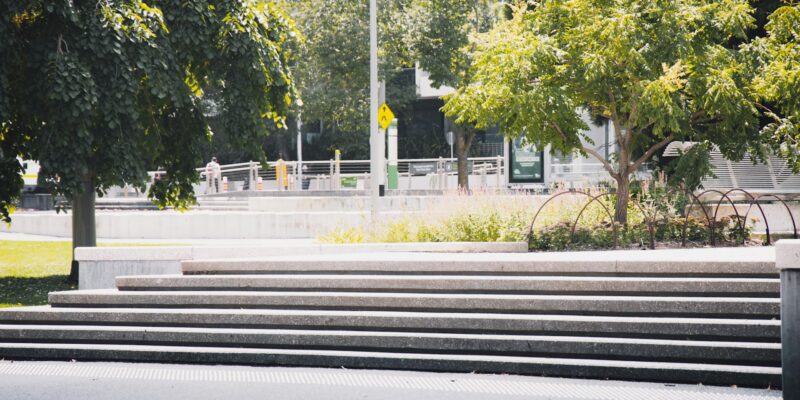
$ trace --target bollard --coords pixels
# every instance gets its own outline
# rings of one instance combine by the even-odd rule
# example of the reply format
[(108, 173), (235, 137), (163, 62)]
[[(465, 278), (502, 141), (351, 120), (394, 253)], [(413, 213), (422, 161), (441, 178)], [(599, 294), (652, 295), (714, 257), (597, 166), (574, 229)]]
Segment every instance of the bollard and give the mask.
[(784, 400), (800, 400), (800, 268), (800, 240), (780, 240), (776, 245), (776, 266), (780, 270), (781, 282), (780, 286), (781, 306), (782, 388)]
[(445, 166), (444, 161), (442, 157), (439, 157), (439, 160), (437, 164), (438, 187), (439, 190), (444, 190), (445, 186), (445, 181), (446, 177), (445, 172)]
[(222, 178), (223, 186), (223, 192), (228, 192), (228, 177), (224, 177)]
[(334, 183), (334, 189), (338, 190), (341, 189), (341, 151), (337, 149), (335, 151), (334, 170), (334, 174), (333, 174), (335, 182)]
[(333, 190), (333, 180), (335, 173), (335, 167), (334, 160), (330, 158), (329, 163), (329, 173), (330, 181), (328, 187), (329, 190)]
[(250, 161), (249, 170), (249, 177), (248, 179), (249, 183), (248, 187), (249, 191), (253, 191), (260, 190), (257, 185), (258, 179), (258, 163)]
[(501, 182), (503, 174), (504, 176), (503, 165), (503, 157), (501, 156), (497, 156), (496, 165), (497, 165), (496, 172), (496, 189), (500, 189), (502, 185)]
[(279, 191), (284, 191), (288, 189), (288, 185), (287, 166), (286, 162), (280, 157), (275, 164), (276, 184)]

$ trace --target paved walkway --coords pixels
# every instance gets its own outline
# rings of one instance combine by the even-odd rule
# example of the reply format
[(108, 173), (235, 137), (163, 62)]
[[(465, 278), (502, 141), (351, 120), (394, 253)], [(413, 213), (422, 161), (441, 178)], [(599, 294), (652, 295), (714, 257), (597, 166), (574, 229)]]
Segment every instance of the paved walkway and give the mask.
[(508, 400), (514, 399), (555, 400), (773, 400), (781, 398), (781, 391), (703, 386), (514, 376), (362, 370), (181, 365), (114, 363), (52, 362), (20, 362), (0, 361), (0, 396), (3, 400), (34, 399), (68, 400), (73, 399), (147, 399), (152, 400), (184, 398), (196, 400), (209, 399), (291, 399), (314, 400), (367, 399), (396, 400), (471, 400), (475, 399)]
[(385, 261), (416, 261), (433, 262), (440, 261), (447, 262), (452, 261), (489, 262), (493, 261), (508, 262), (526, 261), (555, 262), (607, 262), (626, 261), (664, 263), (694, 262), (699, 260), (718, 262), (775, 262), (775, 246), (754, 246), (747, 247), (703, 248), (684, 248), (649, 250), (608, 250), (518, 253), (430, 253), (412, 252), (402, 253), (398, 252), (386, 253), (349, 253), (337, 254), (277, 256), (272, 258), (280, 260), (356, 261), (380, 260)]

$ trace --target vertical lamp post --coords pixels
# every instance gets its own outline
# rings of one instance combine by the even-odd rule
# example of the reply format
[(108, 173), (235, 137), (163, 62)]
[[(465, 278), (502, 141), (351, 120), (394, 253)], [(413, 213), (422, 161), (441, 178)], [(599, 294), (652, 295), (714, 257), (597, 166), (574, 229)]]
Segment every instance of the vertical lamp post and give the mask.
[(378, 144), (378, 43), (378, 19), (377, 0), (369, 0), (369, 141), (370, 173), (369, 188), (371, 200), (371, 221), (373, 225), (377, 223), (380, 204), (378, 197), (378, 185), (380, 185), (380, 179), (378, 173), (381, 169)]
[(378, 174), (382, 169), (380, 163), (382, 158), (379, 153), (380, 149), (378, 126), (378, 94), (379, 90), (378, 83), (377, 28), (377, 11), (376, 0), (370, 0), (370, 20), (369, 24), (370, 30), (370, 107), (369, 111), (370, 117), (370, 127), (369, 131), (370, 149), (370, 167), (371, 175), (370, 182), (371, 210), (371, 223), (373, 228), (377, 222), (380, 204), (379, 201), (379, 190), (380, 178)]

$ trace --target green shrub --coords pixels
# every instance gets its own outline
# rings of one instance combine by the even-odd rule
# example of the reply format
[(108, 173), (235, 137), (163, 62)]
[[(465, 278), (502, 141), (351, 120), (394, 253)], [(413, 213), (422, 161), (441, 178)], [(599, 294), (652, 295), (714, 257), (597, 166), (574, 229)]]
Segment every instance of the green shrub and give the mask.
[[(686, 220), (676, 209), (676, 204), (684, 204), (685, 196), (642, 187), (637, 195), (637, 203), (631, 202), (628, 212), (628, 226), (612, 225), (614, 196), (606, 196), (587, 206), (588, 197), (580, 195), (564, 195), (550, 202), (537, 217), (532, 234), (528, 237), (531, 221), (545, 198), (531, 205), (530, 198), (519, 197), (519, 201), (498, 201), (491, 197), (466, 198), (456, 195), (452, 202), (447, 201), (447, 210), (433, 210), (421, 216), (411, 215), (387, 221), (374, 231), (368, 232), (361, 228), (350, 228), (333, 231), (319, 238), (321, 242), (334, 243), (390, 242), (508, 242), (527, 241), (532, 251), (557, 251), (571, 249), (609, 249), (615, 246), (615, 226), (617, 246), (621, 248), (634, 248), (650, 246), (650, 234), (647, 221), (655, 221), (653, 227), (656, 244), (662, 246), (680, 246), (685, 225), (687, 241), (698, 244), (707, 244), (710, 234), (705, 219), (691, 216)], [(742, 243), (741, 226), (735, 217), (723, 217), (714, 226), (717, 243)], [(744, 238), (749, 240), (750, 230), (746, 229)]]

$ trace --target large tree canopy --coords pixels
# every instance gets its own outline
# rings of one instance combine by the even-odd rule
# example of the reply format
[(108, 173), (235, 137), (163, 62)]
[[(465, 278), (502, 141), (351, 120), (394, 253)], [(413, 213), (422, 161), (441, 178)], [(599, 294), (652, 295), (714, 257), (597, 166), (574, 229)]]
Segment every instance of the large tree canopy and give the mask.
[[(500, 8), (505, 4), (499, 1), (485, 0), (411, 0), (406, 8), (405, 18), (407, 29), (404, 39), (413, 59), (417, 61), (420, 68), (428, 72), (433, 86), (438, 87), (445, 86), (464, 87), (475, 84), (473, 66), (476, 46), (470, 44), (470, 37), (489, 30), (498, 18)], [(468, 180), (467, 157), (476, 132), (473, 120), (461, 119), (456, 125), (451, 127), (455, 136), (456, 153), (458, 162), (458, 184), (460, 189), (468, 189)]]
[(770, 17), (766, 26), (767, 36), (755, 39), (744, 51), (758, 72), (753, 84), (754, 90), (760, 95), (764, 104), (758, 104), (770, 120), (763, 132), (770, 138), (773, 145), (780, 154), (792, 161), (795, 172), (800, 172), (800, 3), (779, 8)]
[[(509, 135), (524, 135), (529, 142), (561, 152), (581, 151), (597, 158), (617, 183), (618, 197), (616, 220), (625, 223), (630, 176), (672, 140), (708, 141), (715, 144), (730, 158), (742, 157), (747, 150), (761, 156), (758, 112), (755, 101), (757, 97), (751, 87), (753, 68), (737, 50), (738, 43), (746, 42), (748, 31), (755, 26), (753, 11), (747, 0), (624, 0), (548, 0), (529, 7), (527, 2), (517, 2), (513, 19), (499, 23), (492, 31), (475, 37), (476, 51), (472, 83), (458, 88), (445, 106), (446, 113), (457, 121), (483, 127), (498, 125)], [(607, 160), (590, 146), (583, 146), (588, 139), (582, 133), (587, 127), (578, 113), (582, 108), (611, 120), (618, 149), (614, 160)]]
[[(8, 221), (11, 202), (19, 195), (22, 169), (16, 157), (39, 160), (57, 193), (71, 198), (87, 191), (102, 191), (112, 185), (132, 184), (144, 186), (149, 168), (162, 168), (169, 174), (152, 189), (150, 196), (162, 204), (184, 206), (193, 200), (192, 183), (198, 180), (194, 168), (202, 162), (201, 148), (208, 139), (207, 114), (216, 114), (235, 145), (256, 147), (269, 125), (281, 126), (295, 94), (289, 64), (293, 55), (284, 48), (295, 34), (292, 22), (271, 2), (251, 0), (163, 0), (51, 1), (0, 1), (0, 146), (0, 215)], [(217, 95), (211, 102), (203, 94), (211, 87)]]
[[(298, 61), (294, 69), (302, 105), (296, 109), (305, 125), (312, 125), (306, 129), (322, 134), (312, 146), (305, 146), (304, 151), (313, 158), (332, 157), (334, 149), (339, 149), (346, 158), (364, 159), (369, 157), (368, 133), (369, 129), (369, 2), (365, 0), (280, 0), (296, 22), (304, 40), (298, 51)], [(407, 50), (403, 41), (404, 21), (402, 14), (407, 0), (378, 0), (378, 18), (380, 77), (386, 84), (386, 101), (398, 115), (402, 114), (415, 98), (415, 91), (401, 81), (403, 68), (410, 66)]]

